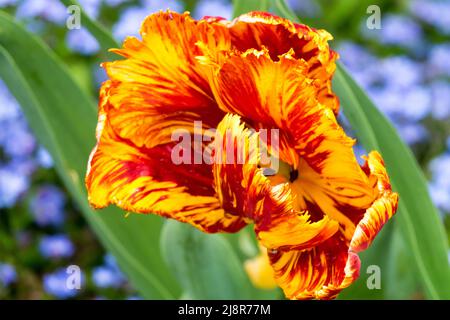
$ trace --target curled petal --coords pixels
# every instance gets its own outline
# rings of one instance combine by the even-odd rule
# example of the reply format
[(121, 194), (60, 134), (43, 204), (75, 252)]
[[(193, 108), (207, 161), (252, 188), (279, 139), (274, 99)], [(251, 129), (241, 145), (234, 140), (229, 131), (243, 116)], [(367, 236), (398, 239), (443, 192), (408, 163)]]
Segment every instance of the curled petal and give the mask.
[(215, 190), (221, 204), (226, 211), (233, 214), (243, 216), (249, 219), (254, 219), (255, 215), (263, 209), (264, 200), (270, 189), (270, 182), (263, 174), (262, 169), (258, 167), (259, 159), (258, 134), (253, 133), (244, 126), (239, 116), (227, 114), (218, 126), (215, 139), (213, 144), (214, 160), (213, 169)]
[(205, 21), (195, 21), (187, 13), (183, 14), (168, 11), (154, 14), (146, 18), (141, 27), (142, 40), (132, 37), (126, 38), (122, 49), (112, 50), (126, 59), (103, 64), (111, 82), (108, 101), (111, 107), (108, 113), (111, 124), (118, 135), (131, 140), (138, 146), (145, 146), (149, 148), (169, 141), (162, 141), (162, 137), (171, 137), (166, 132), (181, 128), (192, 130), (193, 120), (201, 120), (206, 127), (215, 127), (225, 114), (218, 109), (213, 98), (206, 74), (208, 68), (198, 62), (196, 58), (200, 53), (196, 43), (200, 42), (211, 51), (228, 48), (229, 44), (229, 36), (224, 27), (215, 26)]
[[(355, 225), (351, 234), (348, 233), (349, 229), (342, 228), (342, 219), (338, 220), (341, 225), (340, 230), (330, 238), (314, 247), (305, 250), (269, 251), (269, 257), (275, 272), (275, 278), (278, 284), (284, 291), (287, 297), (294, 299), (332, 299), (343, 289), (347, 287), (356, 280), (359, 274), (360, 264), (358, 253), (368, 248), (371, 243), (383, 226), (396, 213), (398, 202), (398, 195), (392, 192), (388, 176), (381, 156), (376, 152), (371, 152), (367, 158), (363, 170), (366, 175), (375, 195), (373, 202), (366, 208), (349, 207), (341, 213), (346, 214)], [(316, 208), (321, 216), (325, 214), (329, 215), (329, 211), (321, 212), (317, 204)], [(349, 198), (348, 202), (355, 201), (354, 204), (361, 200)], [(364, 211), (360, 214), (351, 214), (352, 210), (356, 212)], [(314, 206), (309, 203), (310, 213)], [(325, 197), (322, 202), (327, 202)]]
[(347, 287), (359, 277), (360, 263), (359, 257), (354, 253), (348, 252), (345, 240), (338, 234), (325, 242), (315, 247), (305, 250), (279, 251), (269, 252), (269, 257), (271, 264), (274, 269), (276, 282), (283, 290), (287, 298), (292, 299), (333, 299), (343, 289)]
[(279, 60), (279, 56), (292, 52), (293, 58), (306, 61), (308, 66), (308, 76), (313, 79), (320, 80), (320, 88), (318, 98), (320, 102), (337, 113), (339, 108), (339, 102), (336, 96), (331, 92), (331, 79), (336, 67), (335, 61), (338, 56), (337, 53), (330, 49), (328, 42), (332, 37), (329, 33), (324, 30), (317, 30), (301, 24), (295, 24), (288, 20), (265, 12), (251, 12), (240, 16), (233, 21), (228, 23), (224, 22), (230, 30), (232, 45), (242, 52), (252, 49), (261, 50), (266, 47), (273, 61)]
[(366, 159), (365, 169), (369, 171), (369, 175), (377, 179), (376, 187), (379, 192), (379, 198), (373, 203), (371, 207), (367, 209), (363, 217), (358, 224), (350, 244), (350, 250), (356, 253), (367, 249), (387, 221), (394, 215), (397, 210), (398, 204), (398, 194), (391, 192), (391, 187), (384, 163), (379, 153), (372, 151)]
[(215, 196), (212, 186), (213, 180), (211, 166), (204, 164), (175, 164), (172, 158), (174, 143), (155, 146), (151, 148), (139, 147), (117, 135), (110, 124), (106, 115), (100, 115), (106, 118), (103, 122), (99, 141), (90, 158), (86, 182), (90, 204), (96, 208), (103, 208), (113, 203), (125, 210), (140, 213), (153, 213), (189, 223), (206, 232), (227, 231), (232, 232), (240, 229), (247, 224), (239, 218), (226, 214)]

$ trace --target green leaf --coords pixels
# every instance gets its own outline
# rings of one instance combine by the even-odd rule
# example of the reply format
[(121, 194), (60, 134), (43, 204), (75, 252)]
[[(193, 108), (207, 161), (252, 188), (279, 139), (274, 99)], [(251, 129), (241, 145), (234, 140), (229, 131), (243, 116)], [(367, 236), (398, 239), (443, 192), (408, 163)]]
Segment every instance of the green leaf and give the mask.
[(235, 17), (245, 13), (247, 13), (251, 11), (268, 11), (269, 7), (269, 0), (233, 0), (233, 7), (234, 5), (233, 16)]
[(89, 154), (95, 143), (96, 108), (94, 102), (79, 88), (67, 69), (47, 46), (38, 38), (26, 30), (5, 13), (0, 12), (0, 75), (20, 103), (31, 127), (40, 141), (51, 153), (55, 162), (55, 166), (70, 194), (79, 207), (105, 247), (117, 258), (119, 264), (132, 283), (144, 297), (166, 299), (177, 297), (181, 293), (175, 280), (167, 270), (159, 249), (159, 238), (163, 220), (156, 216), (132, 215), (125, 219), (123, 211), (113, 207), (97, 212), (92, 211), (87, 202), (87, 196), (84, 186), (84, 177)]
[(189, 225), (177, 222), (169, 219), (165, 224), (161, 239), (161, 243), (162, 251), (167, 263), (181, 284), (184, 290), (184, 295), (193, 299), (252, 299), (252, 287), (246, 275), (243, 270), (242, 264), (234, 252), (232, 248), (222, 235), (218, 234), (206, 234)]
[(294, 22), (300, 22), (299, 18), (298, 17), (293, 10), (291, 10), (289, 6), (286, 4), (284, 0), (274, 0), (274, 10), (275, 10), (277, 14)]
[(398, 220), (399, 229), (407, 245), (406, 249), (414, 256), (414, 263), (420, 275), (420, 282), (425, 291), (427, 297), (431, 299), (450, 299), (450, 293), (448, 289), (450, 281), (450, 270), (448, 260), (448, 245), (443, 225), (428, 193), (426, 180), (410, 149), (405, 145), (391, 124), (374, 105), (363, 91), (339, 63), (334, 79), (334, 90), (339, 97), (345, 114), (357, 136), (367, 150), (375, 149), (381, 152), (386, 163), (394, 189), (400, 194), (399, 210), (395, 219)]

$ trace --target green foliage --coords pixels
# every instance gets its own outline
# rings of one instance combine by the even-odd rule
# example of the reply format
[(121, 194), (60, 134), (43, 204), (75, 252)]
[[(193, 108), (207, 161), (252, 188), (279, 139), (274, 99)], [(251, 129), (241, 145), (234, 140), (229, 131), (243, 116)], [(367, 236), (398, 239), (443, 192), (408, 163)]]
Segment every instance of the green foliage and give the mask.
[(96, 107), (94, 103), (78, 86), (66, 68), (41, 40), (26, 30), (6, 14), (0, 12), (0, 75), (20, 103), (32, 129), (41, 142), (53, 156), (56, 168), (71, 195), (102, 242), (116, 257), (120, 266), (129, 277), (133, 285), (147, 298), (173, 298), (179, 295), (179, 288), (167, 269), (159, 251), (159, 235), (163, 220), (155, 216), (132, 215), (125, 219), (122, 211), (113, 207), (97, 212), (92, 211), (87, 202), (87, 196), (83, 182), (90, 150), (95, 146)]

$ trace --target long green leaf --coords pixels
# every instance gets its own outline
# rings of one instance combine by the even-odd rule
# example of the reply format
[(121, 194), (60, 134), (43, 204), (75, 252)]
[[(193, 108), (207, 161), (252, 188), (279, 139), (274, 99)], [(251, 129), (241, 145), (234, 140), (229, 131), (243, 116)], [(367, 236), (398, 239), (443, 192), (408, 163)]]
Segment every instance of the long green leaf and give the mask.
[(189, 225), (183, 224), (176, 221), (166, 221), (161, 240), (162, 250), (168, 264), (182, 285), (185, 295), (192, 299), (252, 299), (252, 287), (246, 275), (243, 270), (242, 265), (232, 248), (222, 235), (217, 234), (213, 235), (203, 233)]
[(54, 158), (56, 168), (72, 197), (78, 205), (105, 247), (115, 255), (119, 264), (130, 279), (133, 285), (147, 298), (175, 298), (181, 293), (175, 280), (167, 270), (159, 249), (159, 238), (162, 221), (159, 217), (134, 215), (125, 219), (122, 210), (110, 208), (97, 212), (92, 211), (88, 205), (86, 193), (83, 182), (89, 153), (95, 142), (96, 106), (77, 85), (66, 69), (59, 60), (40, 39), (28, 32), (8, 15), (0, 11), (0, 74), (21, 105), (32, 129)]
[(414, 257), (414, 261), (420, 275), (420, 280), (428, 299), (450, 299), (450, 269), (448, 261), (448, 244), (442, 223), (428, 193), (426, 180), (414, 157), (408, 147), (404, 144), (394, 128), (375, 106), (342, 66), (338, 64), (338, 68), (334, 80), (334, 90), (340, 98), (344, 113), (355, 131), (358, 138), (366, 148), (379, 150), (384, 157), (394, 189), (400, 194), (399, 211), (396, 218), (399, 224), (399, 229), (407, 243), (407, 248)]

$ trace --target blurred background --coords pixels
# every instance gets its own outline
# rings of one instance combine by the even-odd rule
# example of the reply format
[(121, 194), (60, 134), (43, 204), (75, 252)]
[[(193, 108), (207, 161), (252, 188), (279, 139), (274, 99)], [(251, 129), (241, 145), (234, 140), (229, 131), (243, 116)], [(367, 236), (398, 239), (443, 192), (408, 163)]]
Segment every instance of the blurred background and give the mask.
[[(360, 85), (364, 88), (380, 109), (393, 123), (404, 140), (412, 149), (429, 182), (429, 191), (450, 234), (450, 0), (398, 0), (374, 1), (358, 0), (338, 1), (288, 0), (303, 22), (315, 27), (327, 29), (336, 38), (331, 44), (339, 53), (343, 62)], [(113, 257), (104, 250), (72, 202), (53, 168), (52, 157), (36, 140), (29, 128), (20, 106), (0, 79), (0, 299), (140, 299), (118, 267)], [(31, 31), (41, 37), (67, 65), (81, 87), (96, 98), (101, 82), (105, 80), (105, 75), (99, 64), (105, 57), (95, 39), (84, 29), (68, 30), (65, 25), (68, 14), (65, 7), (57, 0), (0, 0), (0, 9), (12, 14)], [(233, 11), (231, 2), (226, 0), (134, 0), (78, 0), (87, 14), (111, 30), (115, 38), (121, 42), (127, 35), (136, 35), (140, 25), (145, 16), (161, 9), (189, 10), (195, 18), (215, 15), (230, 19)], [(78, 264), (83, 272), (83, 290), (67, 290), (65, 267)], [(381, 29), (367, 29), (366, 22), (369, 15), (366, 10), (371, 3), (381, 7)], [(354, 148), (359, 155), (366, 152), (358, 145)], [(340, 121), (345, 125), (345, 117)]]

